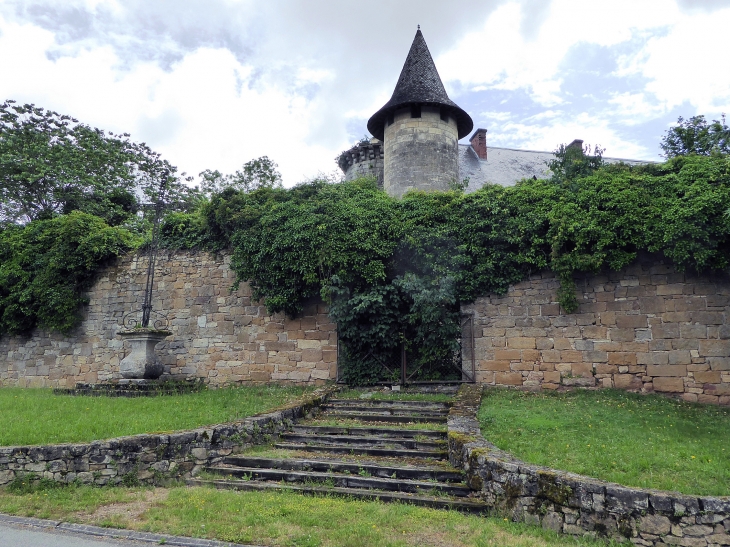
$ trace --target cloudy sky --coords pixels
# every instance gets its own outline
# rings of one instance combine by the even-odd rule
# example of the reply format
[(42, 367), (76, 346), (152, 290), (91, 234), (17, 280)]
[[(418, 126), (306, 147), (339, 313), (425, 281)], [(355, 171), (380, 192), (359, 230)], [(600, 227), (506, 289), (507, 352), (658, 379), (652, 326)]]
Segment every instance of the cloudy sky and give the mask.
[(658, 160), (660, 136), (679, 116), (705, 115), (711, 120), (730, 110), (730, 72), (726, 61), (730, 0), (405, 0), (0, 0), (0, 98), (32, 103), (70, 115), (101, 129), (131, 133), (134, 140), (144, 141), (184, 171), (194, 175), (207, 168), (231, 172), (249, 160), (266, 154), (279, 164), (286, 186), (336, 169), (334, 156), (367, 134), (366, 119), (388, 100), (419, 23), (451, 98), (474, 117), (475, 126), (487, 128), (489, 145), (548, 151), (577, 137), (606, 148), (605, 156)]

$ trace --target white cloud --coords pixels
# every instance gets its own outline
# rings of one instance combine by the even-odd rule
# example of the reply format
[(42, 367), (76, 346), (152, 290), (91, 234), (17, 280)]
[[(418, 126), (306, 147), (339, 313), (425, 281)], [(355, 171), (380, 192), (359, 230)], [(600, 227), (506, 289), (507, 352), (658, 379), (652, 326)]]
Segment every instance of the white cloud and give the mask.
[(697, 113), (714, 113), (730, 108), (730, 72), (723, 61), (724, 53), (727, 47), (727, 30), (730, 25), (730, 7), (710, 13), (702, 11), (691, 12), (678, 19), (664, 36), (650, 38), (641, 49), (622, 58), (618, 75), (631, 75), (638, 74), (648, 79), (645, 90), (654, 95), (667, 110), (687, 102), (694, 106)]
[[(279, 163), (287, 185), (334, 167), (333, 156), (360, 136), (366, 119), (389, 99), (418, 22), (421, 26), (445, 84), (456, 103), (471, 101), (481, 120), (489, 121), (490, 143), (552, 150), (557, 143), (579, 138), (609, 147), (608, 154), (654, 158), (654, 149), (642, 145), (630, 128), (666, 116), (672, 108), (687, 103), (708, 116), (730, 106), (730, 75), (718, 64), (730, 11), (717, 3), (688, 11), (670, 0), (484, 0), (460, 11), (439, 0), (377, 0), (366, 10), (359, 0), (340, 0), (337, 5), (321, 0), (209, 0), (205, 3), (187, 0), (0, 0), (0, 75), (0, 98), (13, 98), (71, 114), (89, 124), (118, 132), (130, 132), (135, 140), (144, 140), (183, 170), (195, 174), (206, 167), (230, 172), (251, 158), (266, 154)], [(623, 83), (611, 94), (587, 76), (574, 96), (565, 90), (572, 76), (587, 70), (573, 66), (584, 45), (604, 46), (614, 57), (623, 52), (619, 71), (609, 76)], [(486, 107), (479, 97), (499, 89), (495, 102)], [(680, 0), (694, 7), (699, 0)]]
[(610, 105), (615, 105), (614, 116), (622, 118), (622, 123), (629, 125), (634, 125), (646, 122), (647, 120), (656, 118), (666, 113), (668, 109), (665, 104), (658, 104), (653, 96), (651, 101), (645, 92), (636, 93), (628, 92), (626, 93), (614, 94), (613, 98), (608, 101)]
[(606, 149), (605, 153), (606, 157), (653, 159), (656, 155), (641, 144), (629, 141), (621, 137), (606, 119), (600, 118), (584, 112), (574, 116), (568, 116), (560, 112), (555, 112), (555, 116), (550, 119), (548, 123), (540, 123), (540, 118), (531, 124), (529, 119), (520, 122), (510, 121), (503, 124), (498, 124), (490, 131), (489, 144), (493, 146), (516, 147), (544, 151), (553, 151), (559, 143), (567, 144), (576, 139), (582, 139), (585, 144), (593, 146), (599, 145)]
[(663, 0), (608, 0), (587, 2), (580, 0), (553, 0), (542, 22), (530, 37), (519, 32), (521, 23), (528, 15), (529, 4), (513, 1), (503, 5), (489, 16), (482, 29), (468, 34), (449, 51), (441, 55), (437, 60), (444, 80), (459, 82), (474, 89), (484, 89), (485, 83), (493, 88), (509, 90), (526, 89), (537, 103), (546, 106), (562, 103), (565, 99), (561, 94), (563, 62), (570, 49), (582, 43), (603, 46), (614, 46), (631, 40), (638, 32), (650, 29), (660, 29), (680, 19), (679, 9)]
[(480, 113), (480, 118), (483, 118), (500, 122), (510, 119), (513, 115), (509, 112), (501, 111), (487, 111)]
[[(45, 53), (54, 46), (54, 35), (33, 25), (9, 23), (0, 19), (0, 72), (17, 76), (0, 80), (0, 96), (19, 99), (72, 115), (86, 123), (117, 132), (130, 132), (135, 140), (148, 142), (168, 160), (195, 175), (207, 167), (231, 172), (252, 158), (267, 154), (278, 163), (286, 181), (292, 183), (332, 165), (333, 151), (309, 140), (309, 132), (323, 106), (318, 99), (311, 100), (266, 78), (259, 79), (253, 84), (253, 67), (241, 64), (228, 50), (201, 48), (187, 54), (166, 71), (153, 62), (137, 62), (123, 71), (116, 69), (123, 62), (110, 46), (80, 50), (76, 55), (49, 59)], [(296, 78), (297, 86), (316, 84), (333, 77), (329, 72), (300, 70)]]
[(266, 3), (230, 0), (210, 0), (204, 4), (191, 0), (5, 0), (0, 2), (0, 74), (14, 73), (13, 79), (0, 78), (0, 97), (11, 97), (71, 114), (85, 122), (106, 129), (131, 132), (136, 140), (144, 140), (182, 169), (194, 174), (202, 168), (235, 169), (244, 161), (265, 153), (279, 163), (287, 185), (334, 167), (333, 156), (361, 135), (348, 134), (348, 122), (360, 125), (388, 99), (418, 21), (423, 24), (432, 48), (450, 44), (462, 28), (474, 28), (498, 0), (490, 0), (458, 14), (438, 0), (404, 0), (363, 10), (360, 0), (344, 0), (338, 3), (303, 0), (272, 0)]

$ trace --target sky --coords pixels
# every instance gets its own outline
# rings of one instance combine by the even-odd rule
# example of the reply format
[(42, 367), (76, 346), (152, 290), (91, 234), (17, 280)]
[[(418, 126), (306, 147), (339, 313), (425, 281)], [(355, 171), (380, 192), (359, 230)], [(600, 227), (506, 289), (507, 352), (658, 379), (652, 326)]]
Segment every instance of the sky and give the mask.
[(730, 73), (726, 59), (726, 38), (730, 22), (730, 0), (476, 0), (459, 2), (436, 0), (83, 0), (0, 0), (0, 100), (10, 99), (54, 110), (108, 131), (130, 133), (133, 140), (145, 143), (191, 176), (209, 168), (230, 174), (251, 159), (266, 155), (277, 163), (286, 187), (325, 174), (339, 175), (334, 157), (368, 134), (366, 122), (390, 97), (419, 23), (450, 97), (472, 116), (475, 126), (488, 129), (488, 145), (550, 151), (577, 138), (606, 149), (605, 156), (659, 161), (661, 136), (678, 118), (702, 114), (713, 120), (730, 111)]

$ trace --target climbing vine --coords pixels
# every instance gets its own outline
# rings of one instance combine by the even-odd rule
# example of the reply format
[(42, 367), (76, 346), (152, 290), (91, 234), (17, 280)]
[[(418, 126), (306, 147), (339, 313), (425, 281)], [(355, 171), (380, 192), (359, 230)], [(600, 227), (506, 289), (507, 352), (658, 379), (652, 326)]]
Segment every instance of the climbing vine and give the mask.
[[(237, 281), (250, 283), (254, 297), (264, 302), (270, 311), (297, 315), (311, 299), (324, 298), (338, 327), (346, 378), (353, 383), (373, 382), (382, 364), (394, 363), (405, 346), (426, 377), (444, 374), (457, 348), (460, 305), (488, 292), (501, 293), (531, 274), (550, 268), (560, 280), (559, 301), (567, 313), (577, 309), (575, 274), (621, 268), (631, 263), (639, 251), (661, 252), (681, 270), (727, 270), (730, 261), (730, 160), (723, 154), (705, 156), (678, 156), (664, 163), (639, 166), (597, 164), (550, 180), (525, 180), (510, 188), (489, 185), (475, 192), (411, 192), (400, 200), (389, 197), (370, 178), (334, 184), (319, 180), (288, 189), (265, 187), (249, 192), (228, 189), (214, 195), (195, 212), (169, 214), (162, 225), (162, 241), (169, 248), (229, 249)], [(0, 333), (22, 332), (38, 326), (65, 331), (75, 326), (84, 292), (103, 262), (138, 244), (122, 228), (110, 228), (101, 219), (78, 212), (48, 220), (0, 228)]]
[(490, 292), (504, 293), (510, 285), (546, 268), (554, 271), (560, 280), (559, 302), (568, 313), (577, 308), (574, 274), (621, 268), (631, 263), (639, 250), (664, 253), (679, 269), (720, 270), (728, 268), (730, 220), (724, 213), (730, 206), (730, 163), (726, 155), (677, 157), (665, 163), (642, 166), (604, 165), (573, 178), (567, 184), (553, 180), (526, 180), (511, 188), (488, 186), (468, 195), (461, 192), (411, 192), (400, 201), (389, 197), (367, 179), (337, 184), (314, 182), (290, 190), (266, 189), (248, 194), (230, 191), (217, 195), (200, 212), (200, 217), (167, 224), (162, 231), (169, 235), (181, 227), (198, 226), (205, 233), (194, 236), (213, 246), (229, 246), (233, 251), (233, 267), (239, 281), (250, 281), (255, 297), (262, 299), (270, 310), (298, 314), (307, 300), (320, 296), (331, 302), (331, 313), (345, 348), (342, 358), (354, 364), (347, 368), (353, 381), (371, 382), (379, 363), (393, 363), (404, 340), (414, 349), (416, 362), (446, 363), (458, 333), (458, 305)]
[(138, 243), (134, 236), (122, 228), (109, 226), (99, 217), (77, 211), (48, 220), (37, 220), (23, 226), (6, 225), (0, 229), (0, 334), (26, 333), (36, 327), (65, 332), (76, 326), (80, 319), (81, 305), (86, 302), (85, 291), (89, 289), (99, 268), (111, 258), (118, 256)]

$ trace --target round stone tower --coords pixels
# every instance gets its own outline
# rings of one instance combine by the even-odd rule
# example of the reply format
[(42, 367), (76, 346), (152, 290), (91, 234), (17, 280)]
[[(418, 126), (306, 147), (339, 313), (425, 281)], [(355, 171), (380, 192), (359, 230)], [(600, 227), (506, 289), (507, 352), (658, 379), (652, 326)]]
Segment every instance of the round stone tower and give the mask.
[(429, 190), (447, 190), (450, 183), (459, 182), (458, 161), (458, 140), (469, 134), (473, 127), (473, 121), (465, 111), (449, 99), (419, 27), (390, 101), (369, 119), (368, 128), (375, 138), (383, 141), (384, 159), (383, 187), (389, 195), (400, 197), (410, 189)]

